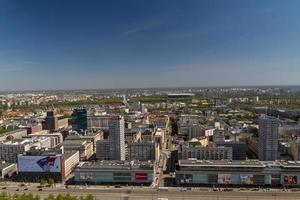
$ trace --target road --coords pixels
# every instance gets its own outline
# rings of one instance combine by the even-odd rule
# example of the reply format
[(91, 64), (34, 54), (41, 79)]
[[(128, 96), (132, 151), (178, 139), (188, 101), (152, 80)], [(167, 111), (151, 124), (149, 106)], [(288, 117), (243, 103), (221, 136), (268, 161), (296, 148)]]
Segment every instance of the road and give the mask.
[(85, 196), (88, 194), (93, 194), (97, 200), (120, 200), (124, 199), (133, 200), (141, 200), (139, 199), (148, 200), (210, 200), (272, 200), (300, 200), (300, 192), (260, 192), (245, 191), (235, 192), (223, 192), (201, 191), (192, 191), (182, 192), (178, 190), (172, 189), (167, 192), (158, 192), (154, 190), (143, 188), (139, 189), (135, 189), (132, 191), (124, 189), (117, 189), (109, 188), (111, 189), (88, 188), (75, 188), (67, 189), (51, 188), (43, 189), (43, 191), (38, 191), (37, 188), (31, 188), (27, 191), (21, 190), (16, 192), (15, 188), (11, 187), (6, 189), (5, 191), (11, 194), (15, 194), (30, 193), (37, 194), (43, 198), (51, 194), (55, 195), (60, 194), (66, 194), (68, 193), (75, 196)]

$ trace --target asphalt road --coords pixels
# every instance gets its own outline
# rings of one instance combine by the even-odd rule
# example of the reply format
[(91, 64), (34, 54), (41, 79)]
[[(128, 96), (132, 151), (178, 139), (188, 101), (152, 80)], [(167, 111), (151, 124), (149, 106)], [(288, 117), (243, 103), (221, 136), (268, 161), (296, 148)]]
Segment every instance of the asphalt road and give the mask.
[(181, 192), (177, 190), (173, 190), (166, 192), (158, 192), (154, 190), (148, 189), (136, 189), (128, 194), (125, 189), (98, 189), (88, 188), (56, 189), (48, 188), (41, 191), (36, 190), (38, 189), (31, 188), (27, 191), (22, 190), (18, 191), (12, 188), (7, 188), (5, 191), (11, 194), (18, 193), (20, 194), (25, 193), (30, 193), (37, 194), (43, 198), (51, 194), (56, 195), (60, 193), (64, 194), (68, 193), (75, 196), (84, 196), (88, 194), (93, 194), (97, 200), (140, 200), (140, 199), (147, 200), (246, 200), (300, 200), (300, 193), (296, 192), (260, 192), (262, 191), (256, 192), (247, 191), (239, 192), (219, 192), (197, 191), (193, 191)]

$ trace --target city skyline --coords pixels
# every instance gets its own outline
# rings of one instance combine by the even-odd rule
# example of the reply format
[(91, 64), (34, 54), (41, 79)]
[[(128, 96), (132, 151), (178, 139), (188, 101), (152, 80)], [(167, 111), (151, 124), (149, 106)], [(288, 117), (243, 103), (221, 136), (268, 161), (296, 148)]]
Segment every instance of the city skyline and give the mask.
[(297, 20), (299, 16), (297, 9), (300, 5), (299, 1), (291, 1), (287, 2), (277, 1), (194, 1), (185, 2), (179, 1), (86, 1), (23, 1), (17, 0), (13, 1), (1, 0), (0, 5), (0, 91), (40, 90), (82, 89), (130, 88), (191, 87), (295, 85), (300, 85), (298, 77), (300, 70), (298, 64), (300, 60), (299, 54), (300, 50), (298, 36), (300, 32), (300, 24)]

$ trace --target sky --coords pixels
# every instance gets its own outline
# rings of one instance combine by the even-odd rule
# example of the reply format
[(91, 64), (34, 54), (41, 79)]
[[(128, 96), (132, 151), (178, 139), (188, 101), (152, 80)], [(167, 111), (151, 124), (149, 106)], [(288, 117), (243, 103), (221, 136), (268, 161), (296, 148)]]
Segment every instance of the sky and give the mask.
[(148, 0), (32, 0), (0, 0), (0, 91), (19, 90), (82, 89), (121, 88), (232, 86), (280, 85), (300, 85), (300, 0), (280, 0)]

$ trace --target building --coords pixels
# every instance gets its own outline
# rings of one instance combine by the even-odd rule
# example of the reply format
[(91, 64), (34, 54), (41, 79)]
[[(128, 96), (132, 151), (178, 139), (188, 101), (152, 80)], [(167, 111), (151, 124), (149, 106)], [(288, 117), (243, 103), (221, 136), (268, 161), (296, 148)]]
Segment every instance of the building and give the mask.
[(66, 140), (61, 144), (66, 152), (69, 151), (73, 151), (71, 152), (78, 151), (79, 151), (80, 156), (80, 160), (82, 161), (90, 159), (94, 154), (94, 151), (93, 142), (88, 140)]
[(27, 133), (28, 135), (31, 134), (38, 132), (43, 130), (42, 124), (33, 124), (35, 125), (31, 125), (27, 127)]
[(121, 116), (114, 116), (110, 118), (109, 123), (109, 131), (110, 151), (111, 155), (110, 158), (112, 160), (125, 160), (125, 125), (124, 118)]
[(70, 127), (69, 126), (69, 119), (64, 117), (63, 115), (59, 115), (58, 117), (57, 115), (58, 120), (58, 124), (57, 122), (58, 129), (62, 129)]
[(0, 160), (5, 161), (9, 163), (16, 163), (17, 161), (17, 156), (31, 149), (35, 144), (34, 144), (32, 139), (22, 139), (24, 140), (19, 140), (5, 141), (0, 143)]
[(151, 142), (147, 142), (143, 143), (143, 142), (141, 143), (129, 143), (128, 146), (128, 159), (131, 160), (136, 160), (145, 161), (150, 160), (154, 161), (155, 159), (155, 151), (156, 151), (155, 147), (155, 143)]
[(190, 159), (207, 160), (217, 160), (232, 159), (232, 148), (230, 147), (192, 147), (184, 145), (178, 153), (179, 155), (178, 154), (179, 159), (186, 160)]
[(27, 152), (18, 156), (18, 169), (19, 177), (20, 181), (29, 181), (38, 182), (42, 179), (52, 179), (57, 182), (62, 182), (66, 181), (69, 177), (71, 173), (79, 162), (79, 151), (65, 151), (62, 149), (58, 150), (53, 150), (37, 151), (35, 150)]
[(58, 118), (59, 117), (55, 116), (55, 112), (53, 111), (49, 111), (48, 110), (47, 115), (45, 119), (45, 129), (51, 131), (49, 132), (53, 132), (57, 130), (58, 130)]
[(100, 140), (96, 142), (96, 158), (100, 160), (110, 160), (111, 155), (110, 150), (110, 141), (108, 140)]
[(71, 134), (67, 136), (65, 140), (74, 140), (89, 141), (93, 143), (93, 148), (95, 152), (96, 147), (96, 143), (98, 140), (102, 140), (103, 138), (103, 132), (94, 132), (96, 133), (91, 132), (87, 132), (87, 133), (84, 134), (86, 135), (76, 134), (78, 133), (74, 134)]
[(86, 130), (87, 128), (87, 122), (88, 124), (87, 115), (87, 110), (83, 108), (79, 109), (74, 109), (73, 111), (72, 118), (73, 122), (72, 125), (73, 129), (79, 132), (83, 130)]
[[(50, 138), (50, 140), (51, 144), (49, 148), (53, 148), (57, 146), (58, 145), (63, 142), (63, 137), (61, 133), (57, 132), (53, 133), (49, 133), (49, 132), (45, 130), (43, 131), (42, 131), (26, 136), (26, 138)], [(23, 138), (25, 138), (24, 136)]]
[(164, 130), (160, 129), (162, 128), (157, 128), (156, 132), (155, 133), (155, 141), (158, 145), (159, 143), (160, 148), (162, 148), (163, 143), (164, 145), (165, 134)]
[(98, 159), (111, 160), (125, 160), (126, 153), (125, 148), (125, 125), (124, 118), (121, 116), (111, 116), (108, 123), (109, 127), (109, 137), (107, 140), (97, 141), (96, 146), (96, 156)]
[(300, 138), (296, 138), (298, 139), (294, 139), (291, 143), (291, 148), (290, 146), (291, 150), (291, 154), (294, 160), (296, 161), (300, 161)]
[(268, 161), (273, 161), (278, 159), (278, 132), (279, 122), (276, 118), (268, 116), (264, 116), (260, 118), (259, 123), (259, 160)]
[(246, 144), (245, 142), (241, 142), (227, 141), (229, 142), (225, 141), (227, 142), (219, 142), (215, 144), (219, 147), (223, 146), (224, 147), (231, 147), (232, 149), (232, 159), (235, 160), (246, 160)]
[(113, 161), (104, 160), (96, 162), (83, 162), (79, 164), (75, 170), (75, 182), (77, 183), (84, 184), (88, 183), (93, 184), (130, 184), (134, 185), (138, 184), (149, 185), (153, 182), (154, 176), (154, 167), (152, 162), (147, 162), (137, 161), (133, 162), (125, 161)]
[(188, 141), (189, 145), (190, 146), (194, 147), (196, 146), (200, 146), (207, 147), (209, 144), (209, 138), (204, 136), (199, 138), (194, 138)]
[(20, 139), (25, 136), (27, 135), (27, 129), (16, 129), (18, 130), (14, 130), (1, 135), (0, 138), (0, 142), (3, 141), (7, 140)]
[(219, 160), (180, 160), (176, 172), (176, 186), (187, 186), (210, 185), (237, 186), (300, 186), (300, 163), (293, 161), (269, 161), (247, 160), (241, 161)]
[(0, 161), (0, 178), (3, 179), (9, 177), (13, 174), (17, 172), (17, 164), (13, 163), (8, 163), (4, 161)]
[(88, 116), (87, 119), (87, 128), (89, 129), (93, 129), (108, 130), (109, 128), (108, 124), (109, 118), (108, 116)]

